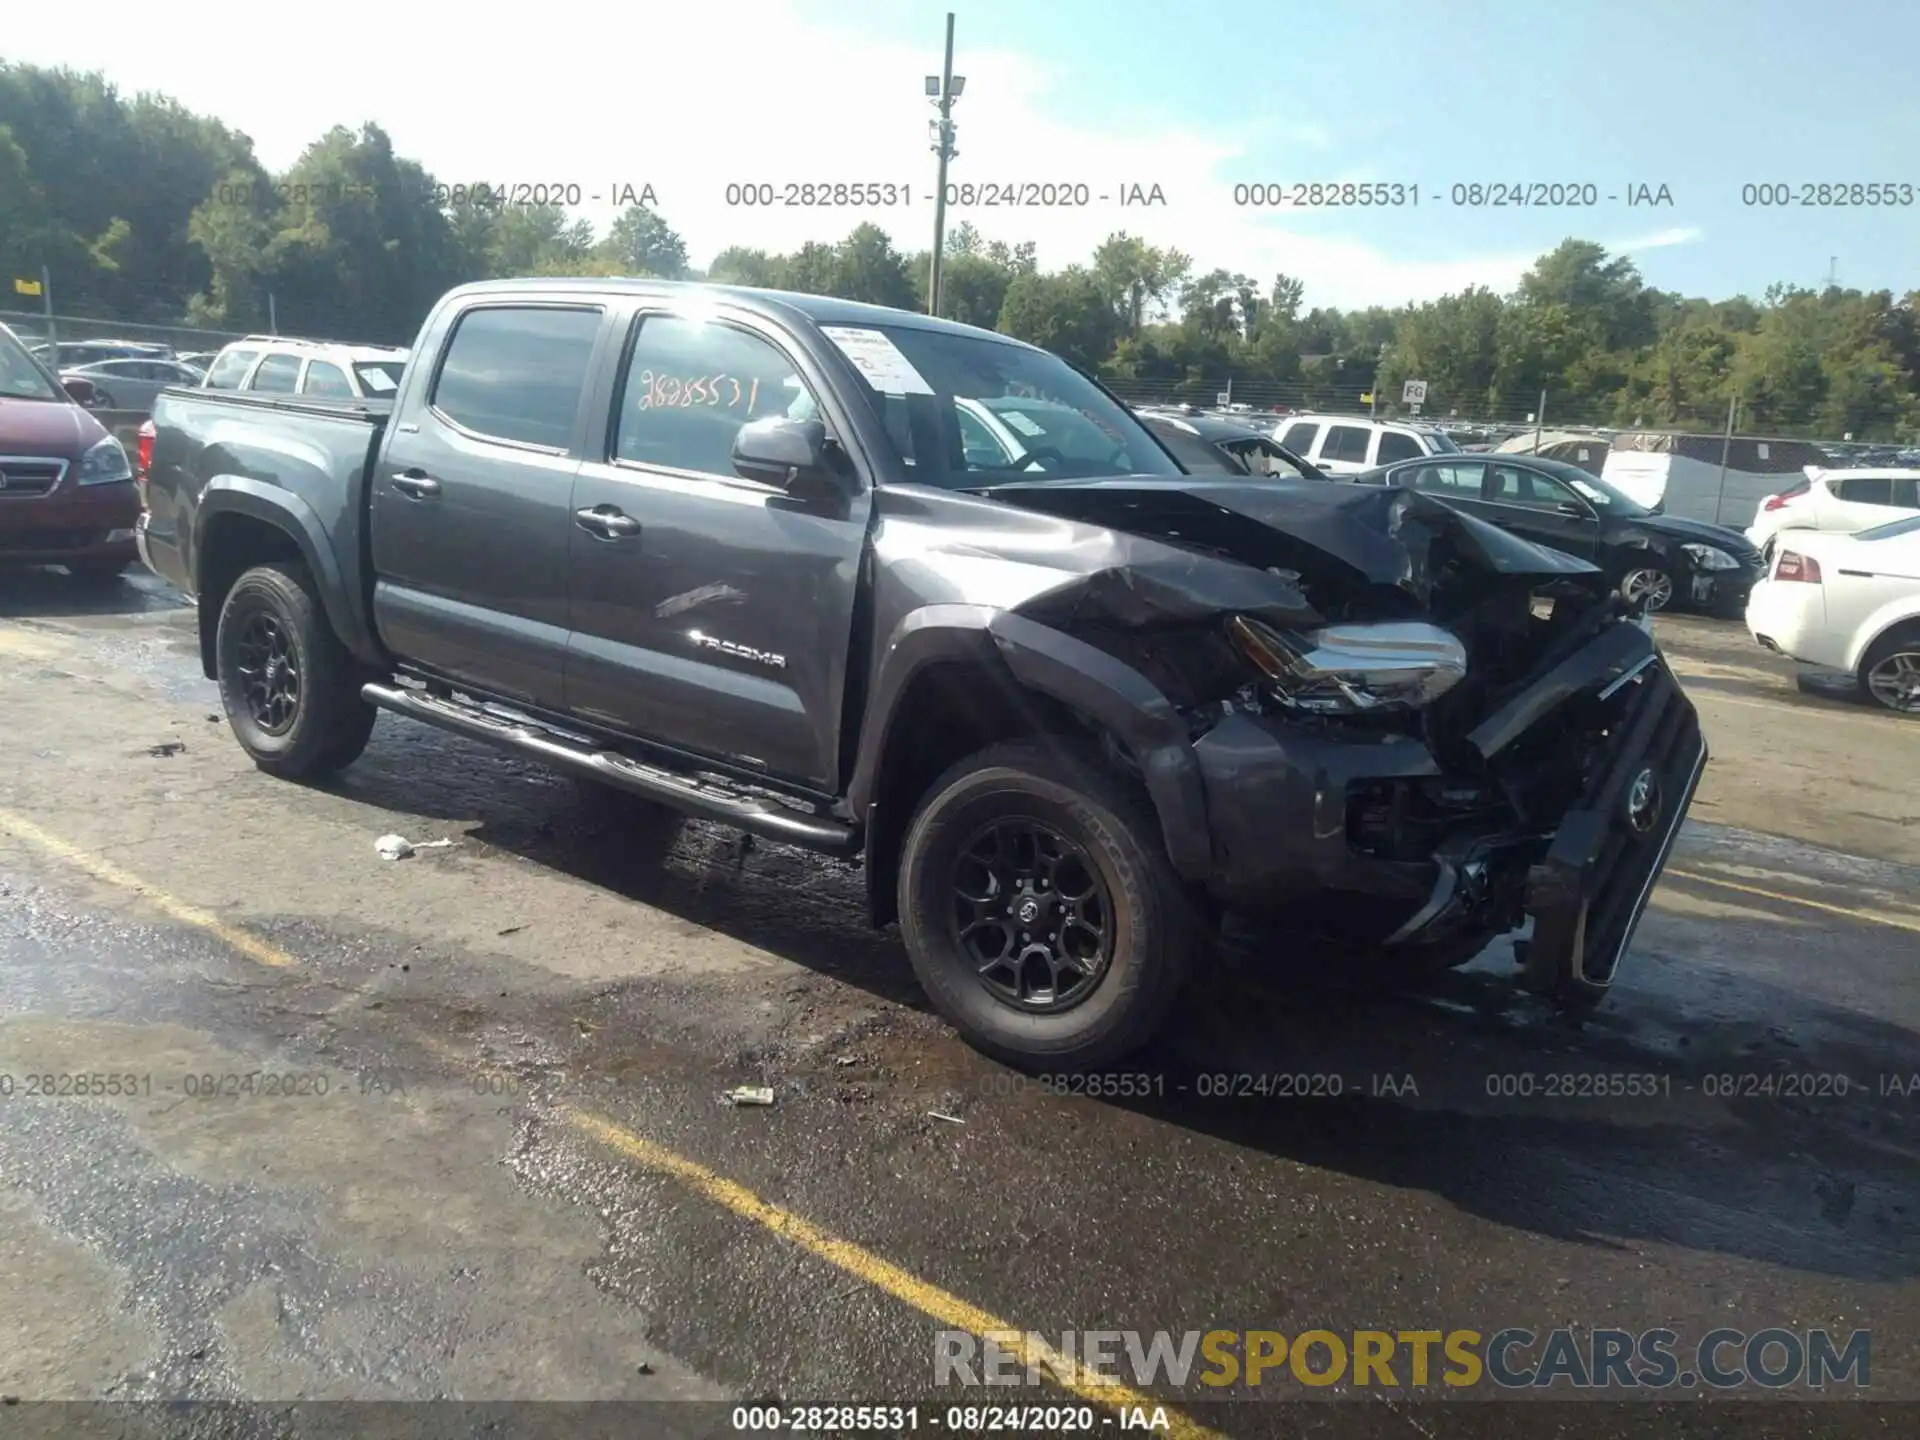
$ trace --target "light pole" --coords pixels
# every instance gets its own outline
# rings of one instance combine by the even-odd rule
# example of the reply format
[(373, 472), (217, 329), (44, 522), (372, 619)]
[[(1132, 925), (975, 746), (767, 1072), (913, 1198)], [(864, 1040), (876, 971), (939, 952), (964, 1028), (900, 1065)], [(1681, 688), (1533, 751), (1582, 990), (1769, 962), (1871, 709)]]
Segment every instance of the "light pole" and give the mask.
[(939, 315), (941, 303), (947, 176), (948, 161), (958, 156), (952, 142), (955, 134), (950, 108), (964, 90), (965, 78), (953, 75), (954, 14), (950, 11), (946, 17), (945, 47), (942, 75), (927, 76), (925, 82), (926, 94), (939, 111), (939, 118), (929, 124), (933, 142), (931, 147), (939, 157), (935, 203), (935, 225), (929, 277), (928, 314)]

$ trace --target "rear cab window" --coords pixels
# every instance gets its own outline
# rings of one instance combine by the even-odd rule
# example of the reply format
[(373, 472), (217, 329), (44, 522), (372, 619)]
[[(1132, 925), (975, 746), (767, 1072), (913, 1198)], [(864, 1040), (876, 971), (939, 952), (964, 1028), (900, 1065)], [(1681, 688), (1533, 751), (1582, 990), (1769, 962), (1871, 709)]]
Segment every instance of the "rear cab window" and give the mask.
[(479, 438), (561, 452), (570, 447), (604, 313), (600, 306), (546, 306), (505, 304), (476, 306), (458, 317), (433, 384), (429, 405), (438, 418)]
[(309, 362), (306, 373), (301, 383), (301, 393), (326, 398), (354, 398), (354, 390), (345, 372), (337, 364), (316, 359)]

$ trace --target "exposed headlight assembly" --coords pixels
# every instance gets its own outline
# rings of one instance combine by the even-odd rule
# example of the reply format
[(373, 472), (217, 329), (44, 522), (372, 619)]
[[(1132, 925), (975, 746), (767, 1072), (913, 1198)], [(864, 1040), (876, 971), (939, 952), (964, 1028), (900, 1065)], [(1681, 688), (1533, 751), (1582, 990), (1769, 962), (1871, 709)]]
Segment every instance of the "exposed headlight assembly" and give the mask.
[(125, 450), (117, 439), (109, 436), (96, 443), (85, 453), (79, 468), (77, 483), (83, 486), (132, 480), (132, 472)]
[(1230, 618), (1226, 629), (1239, 650), (1266, 677), (1277, 699), (1293, 708), (1317, 713), (1350, 714), (1424, 707), (1456, 685), (1467, 673), (1467, 655), (1459, 638), (1439, 627), (1419, 621), (1337, 625), (1300, 635), (1290, 634), (1243, 615)]
[(1712, 571), (1739, 569), (1739, 561), (1722, 549), (1702, 543), (1686, 543), (1680, 547), (1698, 569)]

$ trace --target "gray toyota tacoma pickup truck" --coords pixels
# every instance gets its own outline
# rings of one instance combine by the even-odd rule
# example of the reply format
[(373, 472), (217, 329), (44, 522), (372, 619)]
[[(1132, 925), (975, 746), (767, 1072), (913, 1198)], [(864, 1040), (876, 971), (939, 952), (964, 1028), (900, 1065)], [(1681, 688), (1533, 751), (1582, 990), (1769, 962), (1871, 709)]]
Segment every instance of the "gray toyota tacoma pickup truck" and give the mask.
[(1707, 762), (1699, 722), (1649, 632), (1596, 569), (1409, 491), (1186, 473), (1115, 397), (1056, 356), (988, 331), (829, 298), (649, 281), (555, 279), (466, 285), (432, 310), (391, 402), (325, 403), (197, 390), (163, 392), (141, 450), (139, 547), (150, 568), (197, 598), (202, 657), (242, 747), (269, 774), (312, 777), (352, 763), (382, 709), (503, 747), (691, 814), (864, 864), (874, 923), (899, 921), (914, 972), (941, 1013), (979, 1049), (1026, 1068), (1088, 1068), (1120, 1058), (1154, 1033), (1227, 912), (1260, 911), (1299, 944), (1392, 974), (1465, 963), (1495, 937), (1531, 925), (1521, 981), (1569, 1008), (1589, 1008), (1610, 986)]

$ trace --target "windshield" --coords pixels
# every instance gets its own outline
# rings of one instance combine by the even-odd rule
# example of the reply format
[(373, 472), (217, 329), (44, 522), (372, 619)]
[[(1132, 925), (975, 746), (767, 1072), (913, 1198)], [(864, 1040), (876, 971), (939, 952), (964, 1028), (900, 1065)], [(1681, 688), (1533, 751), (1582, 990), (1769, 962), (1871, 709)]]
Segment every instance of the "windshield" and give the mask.
[(391, 396), (397, 391), (402, 370), (401, 362), (355, 362), (354, 369), (362, 390), (372, 396)]
[(1050, 354), (1008, 343), (910, 327), (848, 327), (827, 325), (821, 328), (867, 382), (866, 391), (910, 477), (918, 483), (970, 490), (1007, 482), (1136, 474), (1180, 475), (1180, 468), (1127, 411), (1064, 361)]
[(1561, 470), (1561, 477), (1584, 498), (1599, 509), (1620, 517), (1642, 517), (1655, 513), (1599, 478), (1588, 474), (1571, 475)]
[(65, 392), (5, 327), (0, 327), (0, 398), (36, 400), (66, 401), (68, 397)]

